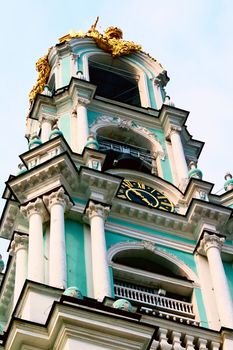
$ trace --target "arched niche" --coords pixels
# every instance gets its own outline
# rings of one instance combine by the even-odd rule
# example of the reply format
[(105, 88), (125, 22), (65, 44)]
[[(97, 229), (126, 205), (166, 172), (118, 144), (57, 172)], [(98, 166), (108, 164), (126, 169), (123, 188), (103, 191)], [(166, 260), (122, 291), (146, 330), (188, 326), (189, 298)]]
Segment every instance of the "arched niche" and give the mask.
[(110, 265), (114, 265), (118, 256), (118, 260), (122, 258), (127, 259), (127, 256), (140, 257), (148, 257), (148, 261), (150, 261), (153, 263), (159, 263), (160, 265), (159, 270), (163, 265), (166, 270), (165, 276), (170, 270), (170, 275), (181, 277), (181, 279), (187, 280), (193, 282), (195, 286), (199, 286), (199, 281), (197, 276), (191, 268), (180, 259), (176, 256), (166, 251), (161, 248), (156, 247), (153, 243), (146, 241), (139, 242), (121, 242), (114, 245), (108, 250), (108, 261)]

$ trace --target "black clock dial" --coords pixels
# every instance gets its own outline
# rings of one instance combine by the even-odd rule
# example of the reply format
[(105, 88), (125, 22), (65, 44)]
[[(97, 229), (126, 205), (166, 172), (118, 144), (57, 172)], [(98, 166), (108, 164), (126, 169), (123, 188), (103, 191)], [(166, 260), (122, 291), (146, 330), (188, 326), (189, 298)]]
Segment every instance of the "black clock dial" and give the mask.
[(164, 194), (153, 188), (144, 184), (144, 183), (124, 179), (118, 192), (117, 197), (119, 198), (128, 200), (136, 203), (145, 205), (152, 208), (157, 208), (165, 211), (174, 212), (174, 205)]

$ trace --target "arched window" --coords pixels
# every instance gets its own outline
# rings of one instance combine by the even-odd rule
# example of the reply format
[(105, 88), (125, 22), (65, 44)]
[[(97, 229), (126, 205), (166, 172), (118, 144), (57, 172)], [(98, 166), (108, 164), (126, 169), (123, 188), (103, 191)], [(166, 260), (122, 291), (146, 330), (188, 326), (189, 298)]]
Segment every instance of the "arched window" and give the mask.
[(113, 58), (107, 55), (105, 56), (100, 56), (91, 56), (88, 61), (89, 65), (89, 74), (90, 82), (97, 86), (96, 95), (110, 99), (128, 104), (137, 106), (141, 106), (141, 102), (138, 84), (140, 77), (136, 70), (130, 65), (117, 58)]
[(189, 279), (187, 275), (175, 264), (164, 257), (156, 254), (152, 251), (145, 249), (139, 248), (119, 251), (113, 256), (112, 261), (114, 284), (114, 289), (115, 297), (128, 299), (135, 304), (142, 305), (154, 309), (164, 315), (174, 315), (188, 319), (195, 319), (195, 315), (192, 302), (193, 294), (193, 281)]
[(114, 127), (110, 126), (108, 127), (100, 128), (97, 133), (97, 139), (100, 146), (100, 150), (103, 150), (107, 154), (105, 162), (103, 168), (104, 171), (110, 169), (130, 169), (139, 171), (150, 174), (152, 173), (152, 165), (153, 167), (153, 173), (156, 173), (154, 162), (153, 153), (151, 149), (151, 142), (144, 137), (138, 134), (133, 131), (126, 128), (120, 127)]

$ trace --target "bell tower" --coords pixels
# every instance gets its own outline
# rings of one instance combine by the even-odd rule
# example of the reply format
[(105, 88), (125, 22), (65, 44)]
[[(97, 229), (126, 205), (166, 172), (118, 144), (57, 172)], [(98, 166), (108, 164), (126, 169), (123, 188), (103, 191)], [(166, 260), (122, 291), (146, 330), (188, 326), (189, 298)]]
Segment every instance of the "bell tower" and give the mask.
[(213, 184), (203, 179), (202, 171), (196, 166), (204, 143), (190, 136), (186, 123), (189, 112), (177, 107), (166, 94), (165, 87), (169, 80), (167, 72), (159, 62), (143, 51), (140, 45), (124, 40), (122, 29), (110, 26), (103, 34), (96, 29), (97, 22), (86, 32), (72, 32), (62, 37), (36, 64), (38, 79), (29, 95), (30, 107), (26, 122), (26, 134), (29, 149), (20, 155), (21, 162), (18, 173), (9, 177), (3, 196), (6, 201), (0, 223), (0, 236), (9, 240), (9, 257), (5, 270), (0, 259), (0, 350), (27, 349), (55, 349), (62, 350), (85, 349), (96, 350), (120, 349), (233, 350), (233, 284), (232, 263), (233, 259), (232, 236), (233, 181), (230, 172), (225, 177), (225, 193), (218, 195), (212, 193)]

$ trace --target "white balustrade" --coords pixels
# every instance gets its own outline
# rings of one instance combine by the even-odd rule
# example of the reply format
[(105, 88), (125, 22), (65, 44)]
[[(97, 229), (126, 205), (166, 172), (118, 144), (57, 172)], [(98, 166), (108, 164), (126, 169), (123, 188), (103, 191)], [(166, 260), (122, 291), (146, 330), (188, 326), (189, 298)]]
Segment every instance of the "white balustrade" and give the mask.
[(190, 318), (194, 318), (193, 308), (191, 303), (186, 302), (166, 297), (147, 291), (146, 292), (146, 288), (141, 287), (141, 290), (139, 286), (131, 286), (133, 285), (128, 286), (115, 283), (114, 286), (114, 292), (116, 297), (121, 297), (144, 304), (157, 307), (156, 309), (169, 311), (176, 314), (188, 316)]
[[(221, 346), (220, 342), (214, 341), (212, 339), (212, 334), (205, 335), (208, 337), (204, 338), (200, 333), (198, 337), (195, 331), (192, 335), (190, 334), (186, 334), (187, 328), (184, 328), (183, 331), (179, 332), (169, 329), (163, 327), (159, 327), (157, 334), (151, 345), (150, 350), (158, 350), (156, 349), (163, 350), (220, 350)], [(206, 331), (202, 330), (203, 334), (204, 335)]]

